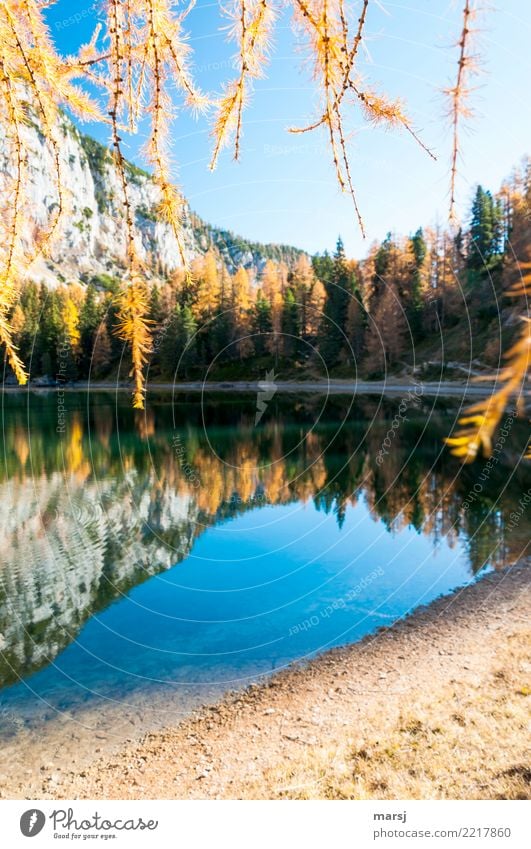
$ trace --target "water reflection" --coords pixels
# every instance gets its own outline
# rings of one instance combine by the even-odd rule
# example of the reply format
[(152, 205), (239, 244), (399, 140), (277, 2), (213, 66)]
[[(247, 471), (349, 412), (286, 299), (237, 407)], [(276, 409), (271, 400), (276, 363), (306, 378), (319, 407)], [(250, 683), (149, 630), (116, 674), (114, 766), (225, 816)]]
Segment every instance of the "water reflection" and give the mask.
[[(31, 686), (38, 694), (60, 691), (60, 700), (79, 681), (90, 692), (113, 694), (132, 680), (171, 681), (212, 678), (213, 656), (222, 655), (229, 678), (237, 666), (264, 669), (324, 647), (352, 639), (489, 566), (496, 568), (521, 557), (529, 538), (529, 518), (521, 508), (522, 495), (531, 485), (526, 465), (517, 463), (517, 454), (502, 456), (485, 475), (482, 463), (462, 469), (441, 447), (457, 412), (457, 402), (418, 400), (394, 431), (389, 449), (382, 454), (400, 399), (277, 397), (255, 428), (255, 396), (153, 396), (145, 414), (130, 410), (128, 395), (67, 393), (65, 432), (57, 426), (57, 397), (53, 394), (20, 394), (3, 395), (4, 453), (1, 477), (0, 687), (5, 688), (33, 675)], [(513, 450), (526, 439), (525, 427), (515, 422), (511, 436)], [(352, 593), (378, 567), (385, 576)], [(313, 617), (320, 624), (318, 637), (300, 625)], [(338, 613), (332, 626), (325, 622), (324, 610), (332, 603)], [(443, 558), (428, 571), (429, 552), (440, 550)], [(165, 573), (165, 584), (148, 581)], [(21, 685), (3, 693), (21, 694)]]

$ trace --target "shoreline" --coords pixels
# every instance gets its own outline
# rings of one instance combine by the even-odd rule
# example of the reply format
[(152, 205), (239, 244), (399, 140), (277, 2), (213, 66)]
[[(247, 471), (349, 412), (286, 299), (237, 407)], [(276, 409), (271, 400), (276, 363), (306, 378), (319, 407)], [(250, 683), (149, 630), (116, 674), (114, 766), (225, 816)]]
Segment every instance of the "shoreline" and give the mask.
[[(384, 394), (395, 395), (413, 391), (420, 396), (434, 396), (453, 397), (470, 396), (487, 397), (498, 387), (495, 383), (475, 383), (467, 381), (416, 382), (397, 378), (389, 381), (357, 381), (341, 379), (302, 381), (274, 381), (275, 393), (289, 394), (294, 393), (345, 394)], [(160, 391), (181, 394), (189, 392), (235, 393), (256, 392), (263, 390), (263, 381), (213, 381), (209, 382), (192, 381), (176, 383), (158, 383), (148, 382), (146, 386), (147, 393)], [(120, 392), (132, 392), (132, 387), (129, 383), (93, 382), (81, 382), (55, 385), (1, 386), (0, 391), (11, 393), (36, 392), (88, 392), (97, 391)], [(521, 393), (525, 397), (531, 397), (531, 388), (524, 388)]]
[(149, 733), (97, 758), (85, 769), (64, 774), (53, 788), (43, 780), (41, 796), (52, 799), (110, 799), (455, 798), (531, 798), (530, 775), (526, 767), (527, 723), (531, 682), (528, 678), (530, 637), (529, 606), (531, 579), (527, 560), (435, 600), (392, 626), (349, 646), (333, 649), (304, 664), (296, 664), (266, 680), (202, 708), (176, 726)]

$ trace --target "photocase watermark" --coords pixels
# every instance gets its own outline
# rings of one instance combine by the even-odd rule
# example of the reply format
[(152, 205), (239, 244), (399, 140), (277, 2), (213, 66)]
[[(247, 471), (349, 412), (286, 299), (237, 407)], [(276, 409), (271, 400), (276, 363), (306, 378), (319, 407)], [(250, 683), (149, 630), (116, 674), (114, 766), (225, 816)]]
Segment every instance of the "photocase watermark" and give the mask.
[(516, 410), (510, 410), (499, 432), (498, 439), (492, 450), (491, 455), (483, 467), (478, 479), (462, 503), (463, 510), (468, 510), (469, 508), (483, 491), (484, 485), (488, 480), (493, 469), (499, 461), (503, 448), (511, 429), (517, 414)]
[(56, 31), (61, 31), (70, 27), (71, 26), (80, 24), (84, 20), (94, 16), (100, 9), (100, 3), (96, 2), (82, 9), (78, 9), (76, 12), (65, 18), (54, 22), (54, 27)]
[(382, 567), (378, 567), (363, 578), (343, 596), (335, 599), (323, 608), (317, 613), (297, 624), (293, 626), (289, 629), (288, 636), (294, 636), (302, 632), (305, 632), (317, 626), (324, 620), (329, 618), (338, 610), (346, 610), (349, 603), (355, 599), (369, 586), (376, 580), (385, 574)]
[(276, 393), (278, 388), (275, 382), (278, 376), (279, 375), (275, 375), (273, 368), (266, 373), (265, 380), (259, 381), (256, 405), (255, 426), (258, 425), (267, 409), (268, 403), (272, 400)]
[(22, 814), (20, 821), (20, 829), (22, 834), (26, 837), (33, 837), (39, 834), (42, 830), (46, 822), (45, 814), (40, 809), (30, 809)]
[(64, 809), (55, 809), (47, 816), (39, 809), (31, 808), (24, 812), (20, 819), (20, 831), (26, 837), (35, 837), (44, 829), (48, 818), (55, 837), (82, 840), (88, 838), (99, 838), (105, 840), (116, 838), (116, 832), (146, 831), (154, 831), (158, 828), (159, 822), (153, 819), (146, 820), (142, 817), (119, 818), (112, 820), (96, 812), (89, 817), (81, 818), (76, 818), (72, 808)]
[(196, 471), (189, 463), (186, 458), (186, 448), (180, 435), (175, 435), (172, 441), (172, 445), (178, 460), (180, 468), (188, 482), (195, 489), (201, 487), (201, 481)]
[(173, 330), (176, 325), (177, 317), (174, 313), (162, 326), (154, 337), (152, 344), (151, 353), (154, 355), (158, 353), (168, 333)]
[(517, 527), (531, 500), (531, 486), (519, 500), (517, 509), (512, 511), (509, 516), (509, 520), (505, 527), (505, 531), (510, 531)]
[(57, 433), (64, 434), (66, 430), (66, 419), (67, 409), (65, 403), (65, 392), (61, 387), (68, 379), (68, 371), (71, 353), (71, 348), (68, 340), (65, 338), (57, 348), (58, 364), (58, 369), (56, 379), (59, 388), (56, 395), (57, 403), (57, 425), (56, 429)]
[(55, 810), (49, 815), (55, 832), (60, 827), (70, 833), (75, 833), (76, 831), (97, 833), (101, 832), (124, 831), (142, 831), (146, 830), (153, 831), (158, 827), (158, 821), (150, 819), (146, 821), (141, 817), (125, 819), (110, 820), (101, 816), (97, 811), (90, 818), (80, 819), (75, 818), (73, 808), (66, 809), (61, 809)]
[(194, 70), (196, 75), (200, 73), (217, 72), (224, 70), (236, 71), (238, 68), (238, 59), (233, 57), (227, 59), (215, 61), (194, 65)]
[(376, 462), (379, 466), (384, 462), (384, 458), (388, 454), (394, 440), (397, 432), (402, 423), (407, 420), (406, 412), (409, 408), (417, 404), (424, 393), (424, 387), (420, 384), (415, 384), (414, 389), (408, 391), (407, 395), (400, 400), (398, 410), (393, 419), (390, 427), (376, 455)]
[(228, 503), (231, 506), (254, 506), (252, 505), (262, 506), (269, 503), (265, 491), (260, 490), (252, 494), (248, 499), (244, 499), (237, 493), (232, 493)]

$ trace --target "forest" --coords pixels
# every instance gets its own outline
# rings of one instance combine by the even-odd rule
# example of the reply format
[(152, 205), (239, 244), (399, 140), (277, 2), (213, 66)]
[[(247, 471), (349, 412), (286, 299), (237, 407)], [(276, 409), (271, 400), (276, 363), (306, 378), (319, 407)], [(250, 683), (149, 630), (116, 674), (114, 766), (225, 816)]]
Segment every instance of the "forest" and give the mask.
[[(294, 256), (292, 264), (267, 259), (261, 272), (255, 275), (240, 267), (231, 275), (213, 248), (193, 261), (190, 275), (179, 269), (150, 288), (148, 317), (153, 338), (148, 380), (259, 379), (270, 368), (283, 379), (352, 376), (378, 379), (386, 374), (411, 373), (427, 378), (467, 372), (495, 371), (502, 365), (501, 356), (518, 332), (519, 314), (526, 313), (519, 299), (506, 297), (528, 265), (531, 236), (528, 211), (531, 199), (531, 160), (525, 160), (495, 194), (479, 186), (474, 192), (467, 226), (453, 232), (439, 227), (422, 227), (405, 238), (390, 234), (370, 247), (367, 257), (360, 261), (347, 258), (340, 237), (333, 253)], [(33, 379), (59, 384), (79, 380), (126, 380), (131, 369), (130, 355), (117, 334), (120, 279), (102, 274), (85, 281), (66, 282), (53, 289), (34, 281), (24, 283), (10, 318), (15, 343)]]

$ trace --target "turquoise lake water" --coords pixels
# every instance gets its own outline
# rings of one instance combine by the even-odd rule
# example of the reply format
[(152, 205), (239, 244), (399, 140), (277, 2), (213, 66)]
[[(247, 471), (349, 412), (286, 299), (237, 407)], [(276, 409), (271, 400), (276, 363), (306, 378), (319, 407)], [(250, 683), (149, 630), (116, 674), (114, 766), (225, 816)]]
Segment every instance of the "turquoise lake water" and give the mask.
[(58, 420), (58, 395), (22, 392), (2, 395), (3, 437), (0, 594), (0, 730), (15, 713), (31, 724), (56, 711), (73, 711), (92, 703), (125, 700), (141, 692), (187, 693), (192, 698), (240, 687), (287, 664), (362, 638), (439, 596), (518, 559), (529, 541), (529, 521), (524, 511), (515, 524), (519, 501), (531, 484), (529, 465), (514, 463), (520, 441), (525, 442), (525, 422), (513, 426), (512, 447), (483, 481), (481, 462), (463, 469), (445, 450), (441, 441), (451, 430), (460, 406), (457, 400), (417, 398), (396, 427), (399, 398), (296, 396), (275, 396), (257, 425), (255, 395), (151, 393), (145, 413), (131, 410), (127, 393), (64, 393), (65, 427)]

